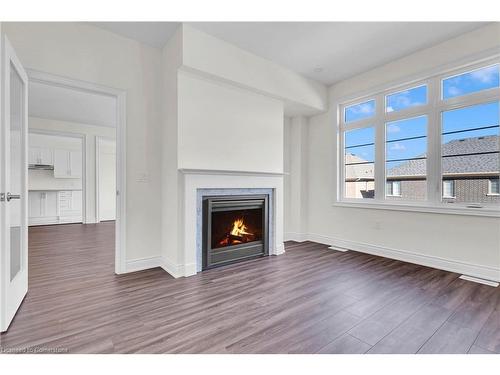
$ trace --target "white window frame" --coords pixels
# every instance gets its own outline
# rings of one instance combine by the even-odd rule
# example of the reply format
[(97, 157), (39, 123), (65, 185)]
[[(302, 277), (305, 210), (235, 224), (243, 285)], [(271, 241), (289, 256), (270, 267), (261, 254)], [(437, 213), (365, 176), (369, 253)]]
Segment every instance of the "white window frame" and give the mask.
[(445, 195), (444, 188), (443, 189), (443, 199), (454, 199), (456, 198), (455, 191), (455, 180), (443, 180), (442, 183), (444, 187), (445, 183), (450, 183), (452, 187), (451, 189), (452, 193), (451, 195)]
[[(387, 183), (385, 184), (391, 184), (391, 191), (390, 195), (386, 190), (386, 196), (393, 197), (400, 197), (402, 196), (401, 191), (401, 180), (389, 180), (385, 182)], [(399, 184), (399, 194), (394, 194), (394, 186), (396, 182), (398, 186)]]
[[(442, 98), (442, 81), (447, 78), (490, 66), (500, 64), (500, 52), (496, 51), (487, 57), (439, 69), (411, 80), (397, 82), (380, 88), (362, 96), (341, 100), (336, 103), (337, 111), (337, 172), (336, 195), (334, 205), (346, 207), (354, 207), (457, 214), (500, 217), (500, 205), (493, 203), (472, 204), (455, 202), (451, 204), (442, 197), (441, 150), (441, 112), (500, 100), (500, 88), (492, 88), (444, 100)], [(427, 199), (423, 201), (393, 200), (386, 199), (385, 143), (386, 139), (385, 128), (387, 122), (427, 115)], [(375, 127), (375, 164), (374, 168), (375, 184), (375, 198), (345, 198), (345, 177), (344, 132), (371, 126)], [(386, 112), (386, 96), (405, 90), (418, 87), (427, 84), (427, 104), (419, 106), (414, 106), (398, 111)], [(375, 115), (369, 118), (345, 123), (344, 108), (368, 101), (375, 98)]]
[(497, 183), (499, 188), (499, 192), (493, 192), (492, 189), (492, 179), (491, 177), (488, 181), (488, 196), (499, 196), (500, 194), (500, 180), (497, 179)]

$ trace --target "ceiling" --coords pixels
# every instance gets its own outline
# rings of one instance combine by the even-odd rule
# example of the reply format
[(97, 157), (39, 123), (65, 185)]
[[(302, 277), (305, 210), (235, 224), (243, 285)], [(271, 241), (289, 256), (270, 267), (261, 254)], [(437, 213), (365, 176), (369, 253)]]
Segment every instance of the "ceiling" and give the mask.
[[(487, 24), (480, 22), (202, 22), (188, 23), (196, 28), (248, 51), (284, 66), (298, 73), (328, 85), (342, 80), (402, 57), (416, 51), (439, 43)], [(101, 22), (92, 24), (155, 47), (162, 47), (173, 34), (179, 23), (173, 22)]]
[(179, 22), (89, 22), (93, 25), (107, 30), (126, 37), (157, 48), (162, 48), (174, 33), (177, 28), (180, 24)]
[(117, 107), (115, 98), (107, 96), (75, 90), (57, 86), (53, 86), (36, 82), (30, 82), (29, 87), (29, 115), (36, 117), (101, 126), (112, 127), (116, 127), (116, 115)]

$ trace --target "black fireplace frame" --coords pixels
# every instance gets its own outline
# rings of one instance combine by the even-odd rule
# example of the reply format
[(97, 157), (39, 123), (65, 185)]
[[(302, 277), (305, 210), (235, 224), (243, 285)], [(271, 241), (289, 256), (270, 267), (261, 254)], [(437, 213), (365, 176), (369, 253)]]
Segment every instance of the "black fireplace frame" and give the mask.
[[(251, 195), (239, 195), (207, 196), (203, 197), (203, 223), (202, 234), (203, 238), (202, 245), (202, 270), (204, 270), (269, 255), (269, 195), (265, 194), (253, 194)], [(254, 241), (236, 245), (228, 246), (222, 248), (212, 249), (211, 226), (212, 222), (212, 212), (221, 211), (228, 211), (254, 208), (261, 208), (263, 213), (262, 232), (262, 241)], [(240, 256), (234, 258), (235, 254)]]

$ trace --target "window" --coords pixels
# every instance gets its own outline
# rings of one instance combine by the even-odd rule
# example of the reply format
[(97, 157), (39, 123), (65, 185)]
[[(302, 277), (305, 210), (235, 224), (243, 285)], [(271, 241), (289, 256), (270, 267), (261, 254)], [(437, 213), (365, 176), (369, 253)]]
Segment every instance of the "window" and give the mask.
[(387, 96), (386, 99), (386, 112), (393, 112), (398, 111), (412, 107), (422, 105), (427, 103), (427, 86), (425, 85), (398, 92)]
[[(424, 200), (426, 197), (427, 183), (426, 185), (427, 155), (427, 116), (420, 116), (420, 117), (405, 119), (387, 123), (386, 126), (386, 179), (388, 182), (392, 180), (404, 178), (406, 188), (403, 198), (410, 200)], [(386, 195), (401, 195), (401, 194), (388, 194)]]
[(368, 127), (345, 132), (345, 151), (344, 155), (345, 165), (345, 190), (345, 198), (374, 198), (374, 164), (375, 156), (374, 152), (375, 144), (375, 135), (373, 127)]
[(443, 198), (454, 199), (455, 197), (455, 181), (453, 180), (444, 180), (443, 183)]
[[(442, 167), (442, 177), (443, 181), (452, 177), (456, 180), (455, 184), (458, 189), (454, 202), (471, 203), (485, 203), (484, 190), (480, 186), (486, 186), (489, 178), (499, 175), (499, 101), (460, 108), (442, 112), (442, 139), (441, 143)], [(443, 191), (443, 198), (447, 197)]]
[(401, 195), (401, 181), (395, 180), (391, 181), (387, 181), (386, 185), (387, 193), (386, 191), (387, 196), (400, 197)]
[(364, 119), (374, 116), (375, 112), (375, 100), (371, 100), (365, 102), (350, 106), (345, 108), (345, 122), (347, 123)]
[(500, 187), (499, 178), (491, 178), (493, 179), (489, 179), (489, 183), (488, 192), (489, 195), (500, 195)]
[(340, 158), (341, 168), (338, 200), (365, 202), (371, 206), (378, 204), (430, 207), (444, 207), (466, 211), (484, 212), (493, 210), (500, 215), (499, 181), (500, 173), (500, 62), (496, 57), (483, 63), (451, 72), (437, 74), (424, 79), (373, 94), (363, 99), (339, 106), (340, 118), (341, 153)]
[(487, 89), (499, 87), (499, 64), (478, 69), (458, 75), (447, 78), (443, 80), (442, 95), (442, 99), (448, 99), (481, 91)]

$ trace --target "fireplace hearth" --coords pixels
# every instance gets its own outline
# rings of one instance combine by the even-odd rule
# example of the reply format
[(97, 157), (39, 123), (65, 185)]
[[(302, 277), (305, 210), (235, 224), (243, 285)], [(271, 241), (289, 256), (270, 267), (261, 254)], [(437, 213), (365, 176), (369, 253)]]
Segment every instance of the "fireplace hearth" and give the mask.
[(238, 196), (231, 195), (227, 196), (203, 197), (203, 243), (202, 252), (203, 270), (245, 260), (268, 255), (268, 235), (269, 231), (268, 208), (268, 195), (252, 195)]

